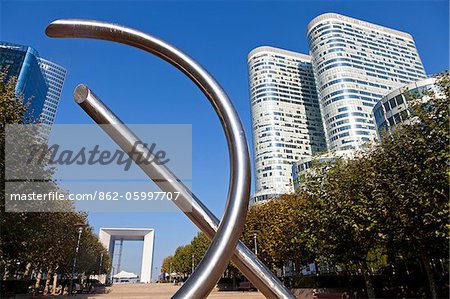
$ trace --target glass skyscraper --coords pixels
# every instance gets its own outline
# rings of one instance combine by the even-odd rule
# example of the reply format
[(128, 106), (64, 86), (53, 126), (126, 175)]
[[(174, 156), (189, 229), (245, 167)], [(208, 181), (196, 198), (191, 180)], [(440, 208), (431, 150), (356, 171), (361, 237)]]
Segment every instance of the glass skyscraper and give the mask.
[(41, 126), (40, 137), (47, 139), (55, 119), (63, 86), (67, 70), (55, 63), (40, 57), (37, 51), (31, 47), (4, 42), (0, 42), (0, 69), (8, 68), (8, 77), (17, 77), (16, 94), (22, 94), (24, 98), (24, 103), (31, 99), (31, 103), (29, 108), (26, 113), (25, 117), (33, 122), (40, 122)]
[(392, 91), (381, 99), (375, 106), (373, 110), (379, 136), (381, 139), (381, 135), (386, 134), (390, 135), (397, 126), (403, 123), (409, 123), (411, 120), (411, 113), (410, 106), (408, 103), (408, 96), (414, 96), (420, 98), (425, 102), (429, 98), (426, 91), (434, 91), (438, 96), (440, 92), (436, 85), (436, 78), (428, 78), (426, 79), (408, 84)]
[(44, 104), (41, 116), (42, 129), (42, 133), (43, 137), (48, 137), (49, 133), (50, 135), (51, 127), (55, 120), (57, 111), (64, 82), (66, 75), (66, 69), (55, 63), (45, 59), (39, 58), (39, 64), (48, 84), (48, 90)]
[(312, 19), (307, 28), (307, 37), (309, 44), (310, 56), (271, 47), (261, 47), (252, 51), (248, 58), (256, 188), (252, 202), (264, 200), (294, 191), (292, 179), (291, 166), (296, 162), (309, 160), (311, 156), (327, 149), (332, 152), (354, 152), (378, 137), (373, 108), (388, 93), (406, 84), (427, 78), (412, 36), (407, 33), (348, 17), (333, 13), (327, 13)]
[(39, 121), (40, 116), (43, 110), (45, 100), (47, 95), (48, 85), (39, 65), (38, 61), (39, 57), (37, 51), (31, 47), (4, 42), (0, 42), (0, 69), (8, 68), (8, 77), (17, 77), (16, 92), (18, 94), (22, 94), (24, 98), (24, 102), (31, 100), (30, 106), (25, 115), (25, 117), (33, 122)]
[(286, 50), (264, 46), (255, 49), (249, 53), (248, 60), (254, 153), (254, 163), (256, 182), (256, 192), (252, 199), (253, 202), (265, 200), (286, 193), (293, 193), (292, 172), (291, 167), (292, 163), (326, 149), (324, 134), (310, 56)]
[(378, 137), (372, 110), (376, 103), (391, 90), (411, 82), (426, 78), (425, 71), (419, 56), (413, 39), (410, 34), (333, 13), (327, 13), (317, 17), (310, 22), (307, 29), (307, 35), (315, 74), (328, 149), (333, 150), (359, 149), (365, 143)]

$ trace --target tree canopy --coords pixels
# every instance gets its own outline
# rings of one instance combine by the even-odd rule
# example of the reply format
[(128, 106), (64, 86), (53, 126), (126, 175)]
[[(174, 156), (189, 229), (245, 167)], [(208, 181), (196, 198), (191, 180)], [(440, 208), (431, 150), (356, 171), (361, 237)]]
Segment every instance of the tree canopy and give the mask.
[(258, 257), (274, 270), (289, 260), (294, 262), (298, 269), (304, 261), (313, 260), (320, 265), (337, 266), (345, 271), (356, 271), (364, 276), (368, 298), (375, 298), (371, 275), (381, 268), (408, 258), (420, 261), (428, 279), (428, 287), (431, 297), (437, 298), (436, 275), (430, 265), (433, 258), (448, 258), (449, 230), (449, 173), (448, 169), (450, 152), (449, 119), (450, 78), (447, 73), (437, 79), (437, 89), (424, 91), (425, 96), (409, 93), (408, 100), (412, 116), (410, 121), (396, 127), (392, 134), (383, 136), (382, 141), (356, 153), (353, 159), (336, 159), (326, 162), (313, 161), (314, 166), (305, 173), (301, 182), (302, 187), (296, 194), (288, 195), (251, 207), (242, 238), (250, 249), (254, 246), (254, 232), (257, 231)]
[[(103, 253), (102, 268), (99, 272), (106, 273), (110, 272), (110, 258), (105, 249), (100, 243), (87, 222), (87, 215), (76, 211), (70, 203), (63, 203), (65, 207), (64, 212), (5, 212), (5, 186), (7, 182), (5, 176), (5, 128), (7, 124), (24, 124), (30, 121), (24, 117), (31, 99), (24, 101), (23, 96), (15, 93), (16, 78), (8, 76), (6, 69), (0, 71), (0, 164), (1, 168), (0, 223), (0, 276), (2, 280), (21, 277), (28, 278), (32, 270), (38, 273), (58, 273), (67, 276), (72, 272), (72, 266), (78, 235), (77, 231), (80, 224), (86, 226), (83, 231), (80, 246), (80, 251), (76, 273), (98, 274), (100, 262), (100, 257)], [(51, 179), (54, 170), (44, 167), (39, 170)], [(62, 192), (56, 183), (50, 180), (47, 185), (55, 191)], [(40, 140), (30, 139), (30, 142), (41, 142)]]

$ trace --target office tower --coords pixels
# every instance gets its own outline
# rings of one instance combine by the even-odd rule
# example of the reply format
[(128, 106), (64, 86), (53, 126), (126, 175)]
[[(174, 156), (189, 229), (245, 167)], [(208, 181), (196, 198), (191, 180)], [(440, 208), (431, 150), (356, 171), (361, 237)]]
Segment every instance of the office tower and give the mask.
[(407, 100), (408, 95), (412, 96), (416, 96), (420, 98), (425, 102), (428, 98), (426, 91), (432, 90), (439, 96), (440, 93), (436, 84), (436, 78), (429, 78), (408, 84), (392, 91), (384, 97), (375, 106), (373, 110), (378, 133), (380, 138), (383, 133), (389, 134), (400, 124), (410, 122), (411, 113), (410, 106)]
[(42, 136), (47, 138), (50, 133), (51, 129), (55, 119), (66, 74), (66, 70), (62, 67), (55, 63), (45, 59), (39, 58), (39, 64), (48, 84), (48, 90), (44, 104), (42, 113), (41, 117), (42, 127)]
[(319, 105), (310, 56), (267, 46), (256, 48), (248, 54), (248, 63), (251, 105), (254, 152), (254, 163), (256, 183), (256, 192), (252, 199), (253, 203), (275, 197), (281, 194), (293, 192), (291, 164), (301, 159), (326, 149)]
[(0, 42), (0, 69), (8, 68), (8, 77), (17, 77), (16, 92), (18, 94), (22, 94), (24, 98), (24, 103), (31, 99), (31, 103), (25, 115), (25, 117), (33, 122), (38, 122), (41, 115), (46, 97), (48, 86), (45, 78), (38, 63), (38, 54), (36, 50), (31, 47), (4, 42)]
[(317, 17), (310, 22), (307, 29), (307, 36), (310, 48), (324, 125), (327, 146), (329, 150), (359, 149), (363, 144), (376, 138), (377, 133), (372, 110), (376, 103), (391, 90), (399, 87), (410, 82), (426, 78), (425, 72), (412, 36), (406, 33), (359, 20), (333, 13), (327, 13)]

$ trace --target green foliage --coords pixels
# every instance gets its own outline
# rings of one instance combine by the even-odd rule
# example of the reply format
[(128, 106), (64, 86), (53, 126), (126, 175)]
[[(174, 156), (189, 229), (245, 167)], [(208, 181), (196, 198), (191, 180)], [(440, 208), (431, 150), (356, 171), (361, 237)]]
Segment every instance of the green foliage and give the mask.
[[(8, 78), (8, 69), (7, 68), (3, 69), (0, 69), (0, 118), (2, 133), (4, 133), (4, 125), (10, 123), (24, 123), (23, 117), (29, 105), (28, 101), (24, 106), (23, 101), (23, 95), (16, 95), (15, 88), (17, 82), (17, 78), (13, 77)], [(4, 135), (2, 135), (2, 139), (4, 139)]]
[[(86, 215), (75, 211), (70, 203), (56, 203), (64, 205), (66, 212), (54, 212), (50, 213), (36, 212), (32, 213), (18, 212), (5, 212), (5, 124), (22, 124), (30, 122), (24, 116), (27, 110), (29, 101), (23, 101), (23, 96), (15, 94), (16, 79), (7, 77), (7, 69), (0, 71), (0, 164), (1, 168), (0, 177), (1, 181), (0, 206), (0, 234), (1, 238), (0, 249), (0, 279), (7, 279), (18, 273), (29, 274), (32, 269), (43, 272), (66, 274), (71, 273), (73, 260), (78, 236), (76, 224), (88, 224)], [(80, 244), (80, 252), (78, 260), (78, 273), (86, 272), (88, 274), (98, 271), (100, 256), (103, 252), (103, 265), (102, 274), (110, 271), (111, 260), (105, 249), (100, 243), (88, 225), (84, 230)], [(51, 178), (54, 170), (43, 166), (40, 170), (42, 177)], [(55, 183), (50, 180), (47, 184), (51, 191), (62, 192)], [(40, 142), (32, 135), (29, 139), (30, 143)], [(22, 146), (30, 146), (29, 143)]]
[(412, 106), (413, 117), (411, 123), (400, 126), (389, 136), (385, 136), (382, 144), (377, 147), (371, 155), (376, 171), (376, 189), (378, 200), (386, 212), (381, 229), (387, 237), (390, 247), (391, 255), (402, 255), (416, 257), (420, 259), (428, 277), (430, 290), (433, 298), (437, 297), (434, 275), (430, 266), (431, 258), (448, 257), (449, 243), (449, 196), (448, 192), (449, 180), (448, 166), (450, 159), (449, 110), (450, 88), (450, 77), (447, 73), (437, 79), (438, 93), (430, 89), (426, 94), (426, 101), (411, 94), (408, 102)]
[(111, 269), (111, 258), (106, 249), (103, 245), (101, 245), (97, 237), (90, 226), (88, 226), (83, 230), (80, 245), (80, 250), (79, 255), (77, 261), (77, 273), (98, 274), (100, 262), (101, 255), (103, 255), (102, 262), (102, 269), (100, 269), (100, 273), (109, 273)]
[(164, 259), (161, 269), (163, 273), (164, 272), (169, 273), (170, 270), (177, 273), (182, 274), (189, 275), (192, 271), (192, 263), (194, 263), (194, 267), (196, 267), (203, 257), (206, 251), (209, 246), (210, 242), (207, 238), (203, 233), (198, 233), (198, 235), (192, 239), (192, 241), (188, 244), (177, 248), (173, 256), (169, 256)]
[(256, 233), (258, 256), (261, 260), (273, 270), (276, 268), (281, 268), (286, 260), (291, 260), (300, 265), (302, 261), (310, 257), (310, 252), (306, 246), (308, 237), (308, 232), (304, 230), (307, 222), (310, 221), (309, 215), (305, 214), (307, 202), (303, 198), (291, 195), (284, 195), (280, 198), (271, 200), (265, 204), (255, 206), (250, 209), (247, 218), (243, 234), (241, 239), (250, 249), (254, 250), (254, 234)]
[[(448, 235), (449, 223), (448, 188), (449, 182), (448, 163), (450, 159), (449, 112), (448, 108), (450, 95), (449, 76), (445, 75), (438, 80), (440, 95), (432, 91), (428, 92), (428, 102), (413, 97), (409, 100), (414, 113), (413, 122), (408, 125), (402, 125), (389, 136), (385, 136), (382, 144), (372, 154), (377, 173), (377, 191), (380, 199), (389, 213), (385, 221), (386, 230), (391, 231), (390, 237), (392, 242), (408, 246), (414, 246), (418, 250), (425, 247), (443, 252), (448, 250), (449, 234)], [(435, 246), (430, 246), (431, 241)]]
[(178, 247), (175, 252), (174, 256), (173, 265), (173, 269), (177, 272), (187, 274), (191, 272), (191, 267), (192, 261), (191, 263), (192, 255), (192, 248), (191, 243), (187, 245)]
[(172, 269), (171, 268), (172, 263), (173, 265), (173, 261), (174, 257), (172, 255), (164, 258), (162, 264), (161, 268), (161, 272), (168, 273), (170, 273)]
[(273, 269), (281, 266), (287, 259), (297, 263), (313, 258), (316, 262), (332, 266), (340, 266), (344, 271), (355, 270), (363, 274), (369, 299), (374, 297), (371, 274), (389, 263), (401, 262), (405, 257), (420, 260), (428, 278), (432, 298), (437, 296), (433, 270), (430, 266), (431, 258), (447, 258), (449, 247), (449, 198), (448, 193), (450, 152), (449, 117), (450, 77), (447, 72), (438, 79), (438, 92), (428, 91), (426, 100), (410, 94), (409, 103), (413, 116), (410, 121), (399, 126), (379, 144), (375, 144), (356, 154), (354, 159), (320, 163), (316, 161), (313, 167), (302, 177), (303, 189), (295, 195), (288, 195), (252, 207), (249, 212), (243, 236), (243, 240), (249, 248), (253, 248), (253, 231), (258, 230), (258, 245), (259, 257)]
[(193, 254), (194, 265), (198, 265), (205, 254), (210, 244), (210, 240), (202, 233), (198, 233), (196, 237), (194, 237), (190, 244), (191, 246), (191, 254)]

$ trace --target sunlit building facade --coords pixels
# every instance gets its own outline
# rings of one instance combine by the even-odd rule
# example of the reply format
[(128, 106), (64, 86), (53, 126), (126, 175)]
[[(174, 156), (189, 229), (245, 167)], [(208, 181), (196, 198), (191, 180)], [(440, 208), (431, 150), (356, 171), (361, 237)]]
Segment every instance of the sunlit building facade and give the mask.
[(317, 17), (310, 22), (307, 29), (307, 33), (319, 97), (327, 145), (329, 150), (351, 150), (360, 149), (364, 143), (377, 139), (377, 130), (372, 111), (375, 105), (388, 93), (392, 90), (408, 83), (426, 78), (425, 71), (420, 58), (413, 39), (410, 34), (333, 13), (327, 13)]
[(326, 149), (325, 141), (316, 88), (310, 56), (286, 50), (264, 46), (255, 49), (248, 54), (248, 62), (254, 153), (254, 163), (256, 184), (255, 195), (251, 198), (253, 202), (263, 201), (282, 194), (294, 192), (292, 177), (292, 163)]
[(7, 71), (7, 75), (6, 79), (13, 77), (17, 78), (16, 88), (16, 94), (23, 96), (23, 102), (29, 105), (25, 115), (26, 121), (35, 123), (40, 122), (40, 137), (47, 139), (51, 130), (51, 127), (55, 120), (63, 86), (66, 75), (66, 70), (57, 64), (48, 60), (41, 58), (36, 50), (32, 47), (5, 42), (0, 42), (0, 68)]
[(397, 126), (403, 123), (410, 123), (412, 111), (408, 102), (411, 97), (417, 98), (423, 100), (427, 100), (428, 97), (427, 92), (432, 91), (439, 96), (439, 91), (436, 85), (436, 78), (427, 78), (427, 79), (407, 84), (391, 92), (381, 99), (381, 101), (376, 104), (373, 111), (374, 111), (375, 121), (380, 139), (383, 134), (390, 135)]
[(55, 120), (59, 104), (64, 82), (66, 75), (66, 69), (55, 63), (51, 61), (42, 58), (38, 58), (39, 64), (48, 84), (48, 89), (41, 116), (42, 130), (42, 136), (47, 138), (51, 131), (51, 128)]
[(47, 82), (41, 70), (38, 62), (39, 58), (38, 52), (32, 47), (14, 44), (6, 42), (0, 42), (0, 69), (7, 69), (8, 75), (7, 77), (14, 77), (17, 79), (16, 88), (16, 93), (22, 95), (24, 102), (29, 104), (25, 117), (28, 121), (35, 122), (39, 121), (45, 102), (48, 88)]

